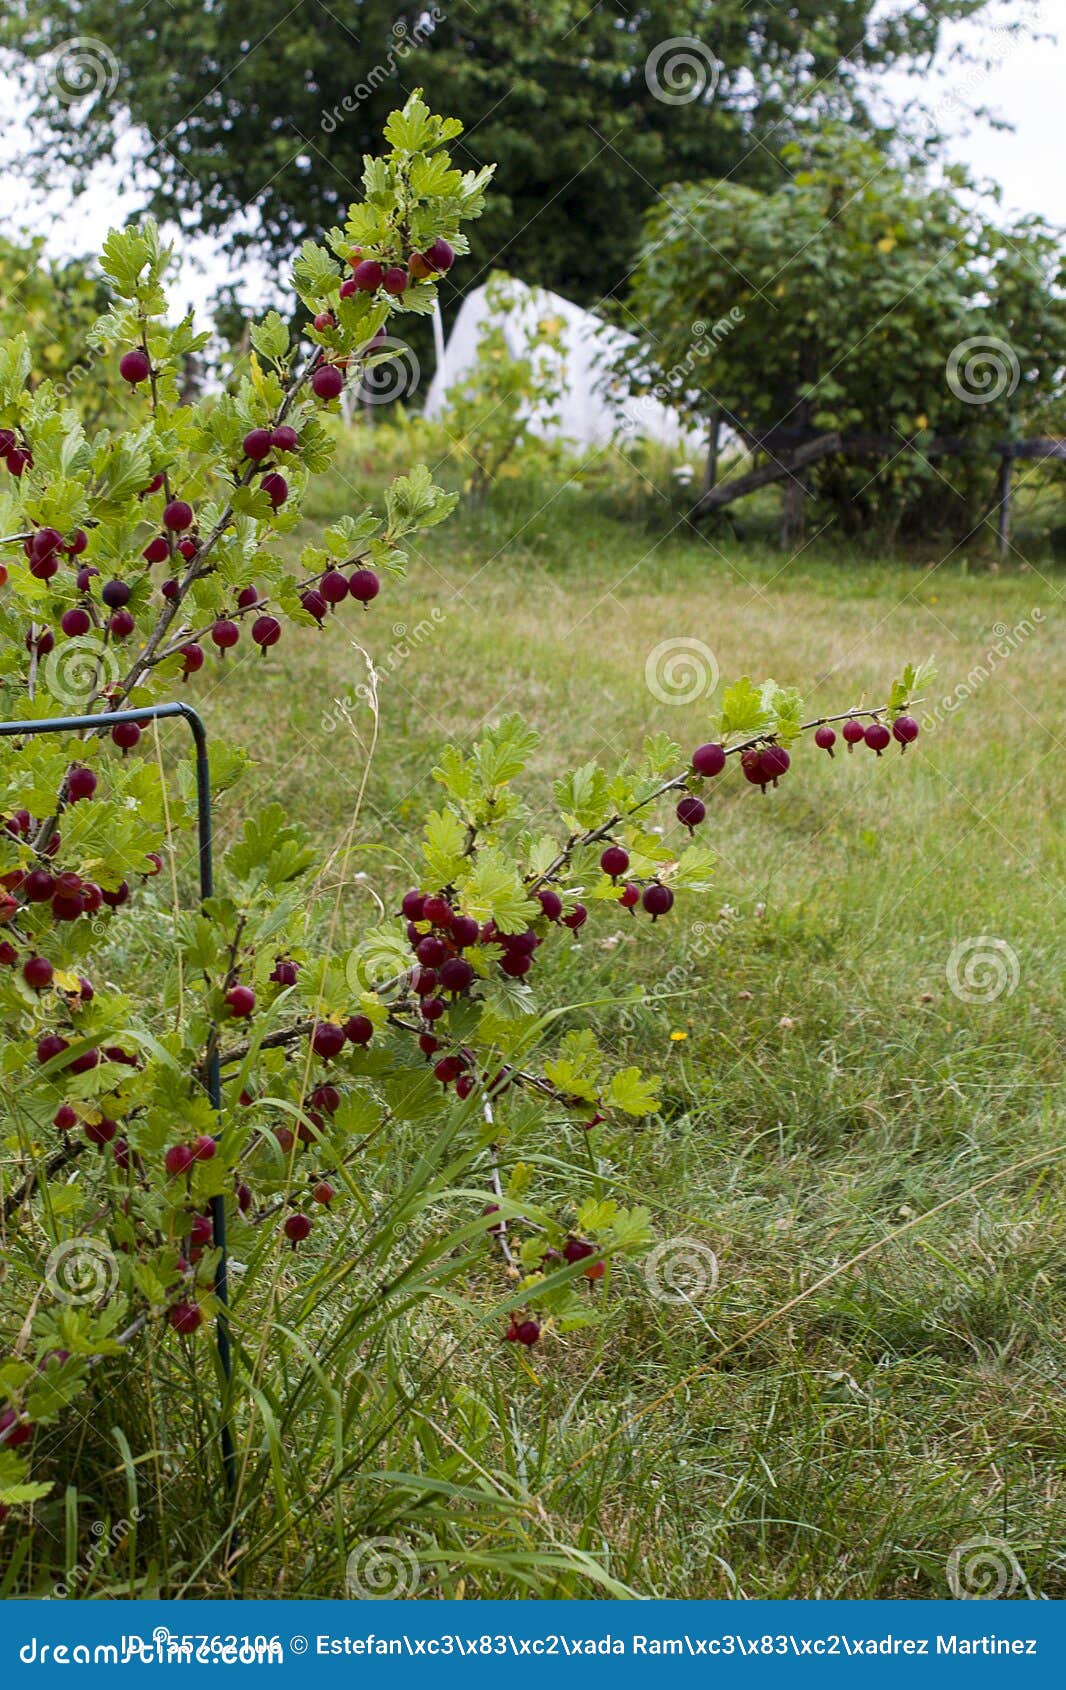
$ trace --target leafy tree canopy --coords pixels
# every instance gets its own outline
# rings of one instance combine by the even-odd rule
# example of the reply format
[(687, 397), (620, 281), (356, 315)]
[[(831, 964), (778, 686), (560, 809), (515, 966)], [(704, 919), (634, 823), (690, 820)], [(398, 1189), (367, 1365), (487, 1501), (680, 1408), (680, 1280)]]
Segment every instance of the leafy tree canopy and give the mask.
[[(130, 121), (142, 132), (156, 187), (147, 196), (155, 213), (287, 253), (341, 216), (386, 114), (416, 82), (440, 93), (466, 125), (459, 161), (466, 168), (498, 160), (499, 172), (461, 286), (473, 286), (492, 262), (589, 304), (621, 283), (632, 259), (635, 217), (668, 181), (734, 173), (747, 182), (769, 186), (780, 179), (779, 145), (806, 125), (833, 114), (867, 122), (860, 84), (871, 68), (927, 61), (935, 52), (943, 23), (982, 11), (988, 0), (928, 0), (885, 7), (874, 0), (792, 0), (788, 7), (749, 0), (649, 0), (638, 8), (573, 0), (499, 0), (490, 7), (407, 7), (388, 0), (292, 6), (285, 0), (8, 0), (0, 40), (36, 67), (31, 109), (46, 125), (41, 158), (83, 171), (107, 154)], [(705, 45), (703, 56), (663, 48), (685, 36)]]

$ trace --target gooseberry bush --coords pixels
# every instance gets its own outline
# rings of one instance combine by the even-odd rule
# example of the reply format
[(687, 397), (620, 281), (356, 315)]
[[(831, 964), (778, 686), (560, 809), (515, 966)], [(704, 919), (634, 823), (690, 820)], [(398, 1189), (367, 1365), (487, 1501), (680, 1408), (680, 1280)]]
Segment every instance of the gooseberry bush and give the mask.
[[(564, 1129), (592, 1147), (597, 1132), (656, 1114), (657, 1078), (612, 1066), (585, 1017), (546, 1004), (537, 990), (583, 925), (622, 911), (651, 930), (706, 890), (713, 855), (701, 841), (710, 794), (734, 766), (766, 793), (789, 775), (791, 750), (807, 727), (831, 755), (837, 734), (828, 720), (805, 723), (795, 691), (742, 678), (726, 688), (707, 741), (686, 757), (663, 735), (612, 772), (591, 762), (556, 782), (557, 826), (538, 826), (516, 788), (537, 736), (513, 715), (488, 728), (472, 749), (447, 748), (432, 773), (439, 797), (421, 832), (417, 886), (387, 888), (384, 917), (353, 933), (340, 899), (354, 839), (324, 862), (291, 814), (273, 802), (235, 826), (213, 896), (197, 906), (195, 785), (176, 736), (114, 715), (223, 684), (235, 647), (269, 652), (296, 627), (373, 613), (416, 544), (456, 503), (421, 466), (391, 482), (381, 509), (355, 509), (302, 548), (293, 537), (310, 480), (330, 465), (339, 393), (372, 362), (391, 314), (431, 309), (437, 279), (468, 249), (463, 224), (480, 213), (489, 172), (460, 173), (446, 151), (461, 126), (432, 114), (417, 93), (388, 122), (384, 157), (366, 160), (365, 197), (323, 244), (304, 244), (292, 280), (307, 319), (296, 340), (275, 311), (254, 326), (247, 370), (231, 390), (180, 403), (182, 362), (205, 343), (190, 319), (170, 323), (164, 283), (170, 254), (152, 222), (109, 234), (101, 259), (112, 302), (91, 336), (124, 401), (126, 426), (89, 435), (49, 381), (32, 386), (24, 339), (0, 349), (0, 713), (6, 721), (56, 720), (56, 732), (0, 739), (0, 960), (4, 1277), (0, 1291), (0, 1502), (9, 1534), (40, 1519), (60, 1536), (72, 1493), (91, 1492), (98, 1518), (123, 1508), (146, 1539), (146, 1495), (159, 1498), (156, 1534), (138, 1554), (135, 1587), (175, 1591), (198, 1570), (187, 1533), (200, 1513), (218, 1521), (218, 1548), (255, 1578), (310, 1509), (329, 1516), (324, 1553), (343, 1555), (350, 1538), (417, 1517), (422, 1567), (462, 1565), (462, 1506), (501, 1505), (422, 1408), (457, 1350), (481, 1346), (522, 1373), (599, 1313), (613, 1273), (652, 1242), (647, 1210), (618, 1202), (603, 1179), (577, 1199), (537, 1171)], [(841, 742), (866, 754), (914, 740), (909, 671), (876, 710), (848, 714)], [(418, 1420), (418, 1471), (370, 1487), (403, 1420)], [(211, 748), (216, 800), (239, 780), (244, 755), (216, 735)], [(220, 1297), (222, 1215), (234, 1259), (229, 1310)], [(227, 1488), (220, 1480), (216, 1437), (225, 1424), (236, 1445)], [(220, 1323), (232, 1342), (233, 1376), (225, 1377), (212, 1338)], [(457, 1388), (452, 1397), (471, 1440), (481, 1422)], [(88, 730), (57, 726), (81, 713), (100, 718)]]

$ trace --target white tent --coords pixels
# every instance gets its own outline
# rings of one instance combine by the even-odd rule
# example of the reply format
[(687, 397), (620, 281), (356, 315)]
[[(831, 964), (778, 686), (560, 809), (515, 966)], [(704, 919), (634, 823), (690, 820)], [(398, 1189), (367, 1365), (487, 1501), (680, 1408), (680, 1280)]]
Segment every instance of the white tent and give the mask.
[(443, 412), (446, 389), (468, 374), (475, 363), (479, 338), (491, 321), (500, 324), (513, 357), (525, 355), (526, 336), (545, 316), (563, 321), (565, 391), (555, 409), (559, 421), (545, 424), (534, 417), (531, 431), (545, 438), (564, 438), (582, 449), (606, 443), (613, 438), (646, 435), (666, 445), (699, 448), (699, 437), (688, 430), (676, 413), (652, 398), (609, 399), (604, 391), (606, 369), (618, 352), (635, 343), (633, 337), (605, 323), (601, 319), (558, 294), (508, 278), (508, 291), (513, 303), (494, 313), (488, 297), (489, 286), (479, 287), (464, 298), (441, 356), (441, 337), (438, 333), (438, 365), (425, 402), (425, 414), (432, 419)]

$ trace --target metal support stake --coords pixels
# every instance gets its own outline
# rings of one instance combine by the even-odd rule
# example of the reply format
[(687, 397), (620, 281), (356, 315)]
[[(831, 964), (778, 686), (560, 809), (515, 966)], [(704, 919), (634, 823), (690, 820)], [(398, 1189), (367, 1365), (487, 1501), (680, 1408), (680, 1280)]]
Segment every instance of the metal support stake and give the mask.
[[(95, 714), (0, 722), (0, 739), (85, 730), (104, 731), (119, 723), (135, 723), (181, 717), (189, 724), (195, 744), (198, 821), (199, 889), (202, 904), (213, 895), (213, 847), (211, 793), (206, 731), (199, 713), (185, 702), (169, 702), (160, 705)], [(224, 1196), (211, 1198), (213, 1242), (221, 1252), (215, 1290), (221, 1307), (216, 1326), (218, 1355), (227, 1391), (233, 1376), (228, 1320), (228, 1258)], [(228, 1403), (223, 1404), (221, 1431), (222, 1456), (227, 1488), (233, 1494), (236, 1480), (236, 1461)], [(221, 1116), (221, 1076), (217, 1044), (213, 1044), (207, 1072), (207, 1092), (215, 1114)]]

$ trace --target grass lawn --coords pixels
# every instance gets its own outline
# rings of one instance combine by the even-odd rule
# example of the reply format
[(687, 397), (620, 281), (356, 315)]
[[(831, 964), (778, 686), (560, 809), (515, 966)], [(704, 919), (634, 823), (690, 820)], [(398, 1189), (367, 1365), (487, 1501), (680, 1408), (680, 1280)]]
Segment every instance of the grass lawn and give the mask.
[[(593, 1020), (614, 1055), (665, 1075), (663, 1114), (639, 1128), (568, 1134), (540, 1177), (650, 1203), (658, 1235), (718, 1279), (686, 1302), (651, 1298), (639, 1264), (605, 1287), (606, 1323), (549, 1345), (519, 1377), (485, 1460), (520, 1473), (560, 1539), (595, 1551), (617, 1577), (645, 1594), (835, 1597), (945, 1595), (952, 1549), (991, 1537), (1012, 1588), (1066, 1595), (1066, 1483), (1063, 1412), (1066, 1205), (1060, 1164), (1043, 1155), (1066, 1145), (1063, 1111), (1063, 816), (1061, 578), (1016, 559), (999, 571), (804, 552), (788, 563), (770, 548), (700, 536), (676, 517), (649, 525), (589, 488), (514, 483), (479, 510), (460, 509), (365, 616), (337, 616), (323, 633), (290, 632), (248, 687), (236, 665), (201, 696), (258, 760), (238, 807), (280, 796), (328, 846), (341, 840), (363, 776), (368, 727), (360, 639), (379, 670), (381, 733), (359, 826), (364, 843), (344, 906), (354, 924), (415, 879), (419, 819), (435, 801), (430, 771), (442, 746), (515, 709), (542, 731), (528, 793), (544, 803), (554, 776), (593, 756), (609, 765), (657, 729), (689, 748), (706, 736), (714, 697), (679, 705), (655, 697), (646, 680), (647, 656), (665, 640), (702, 641), (727, 681), (745, 672), (801, 687), (814, 715), (878, 700), (905, 660), (936, 653), (939, 676), (918, 716), (933, 718), (908, 754), (825, 756), (806, 741), (780, 789), (763, 797), (732, 769), (715, 790), (705, 831), (719, 854), (716, 892), (656, 926), (599, 910), (558, 963), (555, 1002), (581, 1004), (571, 1023)], [(371, 489), (354, 451), (327, 485), (320, 515), (335, 515)], [(473, 1354), (448, 1389), (513, 1376), (513, 1357)], [(970, 974), (958, 946), (983, 937)]]

